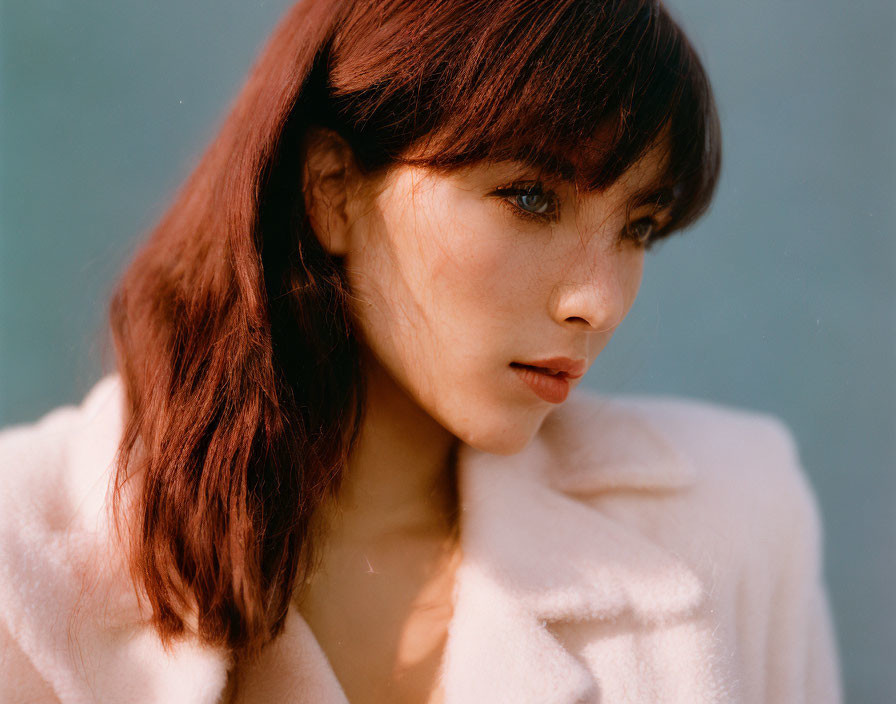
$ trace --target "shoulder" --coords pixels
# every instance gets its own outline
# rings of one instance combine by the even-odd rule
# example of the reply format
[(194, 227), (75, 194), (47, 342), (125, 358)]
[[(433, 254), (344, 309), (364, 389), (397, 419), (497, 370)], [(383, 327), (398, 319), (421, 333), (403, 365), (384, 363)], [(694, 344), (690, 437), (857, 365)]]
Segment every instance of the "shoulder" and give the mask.
[(721, 493), (732, 495), (740, 505), (749, 499), (751, 514), (755, 520), (762, 516), (756, 511), (767, 511), (771, 515), (797, 510), (805, 520), (815, 521), (815, 496), (801, 460), (797, 441), (791, 429), (783, 419), (773, 414), (748, 408), (693, 398), (662, 396), (632, 396), (616, 396), (613, 401), (618, 407), (628, 409), (671, 443), (694, 465), (696, 480)]
[[(782, 419), (774, 414), (697, 398), (657, 395), (604, 395), (580, 389), (551, 421), (562, 427), (565, 441), (588, 449), (595, 461), (591, 466), (595, 473), (601, 472), (602, 446), (619, 443), (618, 454), (632, 461), (651, 461), (659, 464), (675, 458), (687, 464), (690, 478), (699, 481), (760, 484), (767, 490), (777, 487), (797, 492), (806, 488), (806, 477), (800, 465), (798, 445), (790, 428)], [(638, 441), (653, 440), (652, 452), (646, 455)]]
[[(693, 615), (709, 636), (706, 654), (736, 681), (749, 701), (839, 701), (839, 671), (834, 627), (823, 578), (822, 525), (818, 504), (790, 427), (777, 416), (747, 408), (684, 397), (636, 395), (605, 396), (584, 391), (572, 397), (545, 423), (548, 475), (554, 488), (593, 510), (599, 532), (587, 532), (588, 542), (598, 544), (601, 561), (630, 566), (635, 587), (647, 584), (648, 603), (665, 598), (663, 581), (644, 576), (668, 561), (676, 566), (671, 584), (699, 584), (700, 605)], [(577, 526), (588, 524), (577, 512)], [(690, 574), (694, 580), (682, 580), (681, 574)]]
[[(673, 539), (678, 529), (691, 535), (680, 535), (683, 542), (700, 533), (702, 546), (713, 552), (713, 542), (720, 553), (737, 549), (746, 560), (751, 553), (764, 558), (793, 546), (779, 538), (784, 533), (814, 559), (819, 559), (822, 526), (816, 496), (803, 466), (795, 437), (785, 421), (770, 413), (694, 398), (657, 395), (603, 395), (582, 389), (570, 397), (567, 406), (559, 408), (546, 432), (554, 439), (552, 451), (561, 461), (551, 463), (551, 477), (555, 486), (596, 506), (617, 503), (620, 515), (630, 511), (632, 522), (641, 520), (640, 512), (648, 512), (658, 539)], [(626, 490), (638, 490), (638, 502)]]
[(125, 555), (111, 533), (108, 496), (123, 426), (124, 390), (119, 375), (108, 375), (96, 383), (79, 404), (56, 407), (36, 421), (0, 428), (0, 679), (7, 678), (0, 690), (20, 698), (51, 686), (56, 691), (66, 691), (77, 701), (136, 701), (144, 697), (148, 685), (165, 702), (216, 702), (226, 678), (227, 655), (193, 641), (183, 641), (166, 651), (146, 619), (125, 566)]
[(720, 453), (727, 454), (735, 446), (744, 459), (758, 460), (772, 456), (792, 456), (796, 450), (793, 434), (783, 420), (772, 414), (751, 409), (707, 400), (680, 396), (627, 394), (605, 395), (585, 389), (576, 391), (565, 408), (559, 409), (563, 424), (582, 433), (586, 437), (601, 437), (601, 429), (594, 424), (607, 423), (633, 431), (637, 429), (657, 434), (666, 442), (697, 460)]
[[(613, 407), (638, 416), (643, 422), (697, 460), (711, 456), (726, 455), (735, 447), (739, 454), (745, 461), (757, 461), (778, 458), (792, 458), (796, 452), (794, 436), (785, 422), (777, 416), (767, 412), (697, 398), (655, 395), (618, 395), (605, 398)], [(587, 406), (600, 402), (600, 396), (587, 394), (582, 405)]]
[(105, 500), (105, 495), (121, 434), (123, 401), (121, 381), (117, 374), (110, 374), (95, 383), (79, 403), (62, 405), (51, 410), (35, 421), (7, 426), (0, 430), (0, 513), (8, 521), (14, 516), (29, 523), (59, 528), (78, 518), (89, 520), (96, 517)]

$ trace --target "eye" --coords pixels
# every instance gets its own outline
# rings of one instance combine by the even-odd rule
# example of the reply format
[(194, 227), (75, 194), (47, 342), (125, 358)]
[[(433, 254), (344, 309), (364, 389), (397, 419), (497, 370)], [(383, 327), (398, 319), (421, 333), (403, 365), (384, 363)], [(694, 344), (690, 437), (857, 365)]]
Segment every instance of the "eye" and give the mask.
[(639, 246), (649, 249), (655, 239), (655, 236), (659, 229), (657, 221), (651, 217), (645, 217), (628, 224), (626, 234), (633, 242)]
[(545, 191), (543, 185), (539, 182), (526, 184), (516, 183), (494, 190), (494, 195), (502, 197), (502, 203), (516, 215), (525, 220), (544, 222), (555, 221), (559, 216), (559, 202), (556, 194), (551, 191)]

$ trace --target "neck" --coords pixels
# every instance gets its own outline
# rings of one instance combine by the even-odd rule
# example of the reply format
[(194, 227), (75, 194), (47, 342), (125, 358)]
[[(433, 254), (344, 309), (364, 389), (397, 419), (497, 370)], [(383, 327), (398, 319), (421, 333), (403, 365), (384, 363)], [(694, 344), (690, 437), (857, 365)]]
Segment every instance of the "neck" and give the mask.
[(330, 540), (357, 542), (374, 542), (381, 539), (452, 534), (456, 526), (456, 499), (455, 456), (458, 440), (415, 402), (369, 354), (366, 360), (368, 388), (366, 412), (358, 442), (352, 452), (338, 493), (330, 509), (335, 519), (331, 524)]

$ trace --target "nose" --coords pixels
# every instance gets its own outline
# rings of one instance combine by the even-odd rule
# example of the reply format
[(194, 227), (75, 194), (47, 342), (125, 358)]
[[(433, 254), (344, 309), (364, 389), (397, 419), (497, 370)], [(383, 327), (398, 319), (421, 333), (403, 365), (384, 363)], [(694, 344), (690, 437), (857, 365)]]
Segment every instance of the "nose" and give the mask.
[(615, 252), (605, 248), (596, 256), (585, 256), (581, 251), (576, 265), (566, 274), (555, 288), (550, 302), (552, 315), (559, 324), (576, 328), (588, 332), (604, 332), (614, 330), (624, 319), (633, 303), (640, 284), (642, 268), (640, 259), (621, 252)]

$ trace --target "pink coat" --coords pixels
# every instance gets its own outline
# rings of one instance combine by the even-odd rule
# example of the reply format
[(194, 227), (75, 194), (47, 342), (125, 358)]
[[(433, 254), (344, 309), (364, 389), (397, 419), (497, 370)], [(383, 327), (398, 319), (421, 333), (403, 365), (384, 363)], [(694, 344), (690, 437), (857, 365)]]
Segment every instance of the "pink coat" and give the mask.
[[(441, 672), (446, 704), (572, 704), (576, 702), (673, 702), (838, 703), (842, 698), (834, 628), (822, 575), (822, 532), (818, 508), (789, 431), (775, 417), (709, 403), (668, 397), (602, 396), (579, 389), (551, 413), (527, 449), (514, 456), (489, 455), (464, 445), (459, 456), (463, 559), (457, 573), (454, 610)], [(100, 380), (80, 405), (59, 407), (34, 423), (11, 426), (0, 432), (0, 702), (211, 704), (221, 696), (230, 662), (226, 654), (187, 640), (166, 654), (152, 630), (141, 623), (138, 602), (124, 575), (120, 552), (112, 549), (103, 508), (108, 477), (121, 427), (121, 386), (117, 375)], [(242, 702), (344, 704), (348, 701), (306, 622), (293, 608), (283, 632), (241, 682)]]

